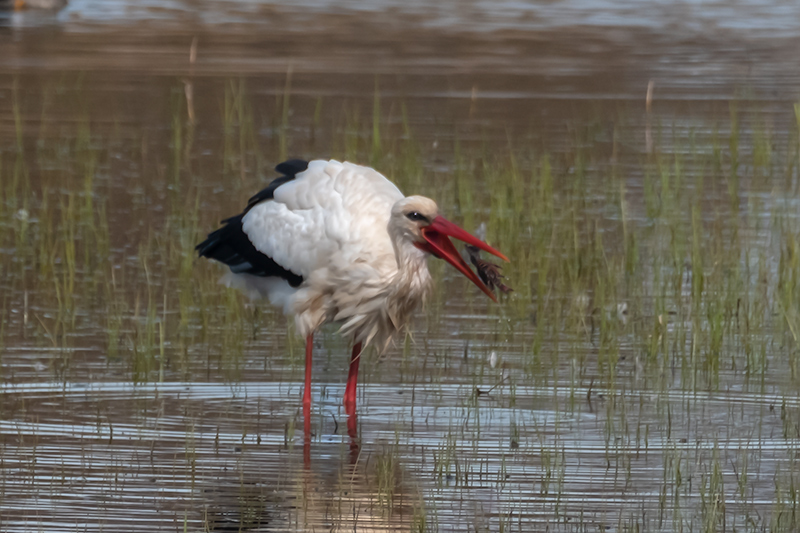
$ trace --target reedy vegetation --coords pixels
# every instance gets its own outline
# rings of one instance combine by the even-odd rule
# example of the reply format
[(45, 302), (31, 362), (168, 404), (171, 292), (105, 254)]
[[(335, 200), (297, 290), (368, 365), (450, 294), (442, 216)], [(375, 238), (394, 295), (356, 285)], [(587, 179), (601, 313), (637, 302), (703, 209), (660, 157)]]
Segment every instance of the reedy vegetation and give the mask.
[[(292, 129), (290, 76), (269, 117), (254, 116), (244, 80), (231, 80), (223, 103), (219, 165), (211, 168), (195, 145), (199, 127), (190, 119), (182, 87), (171, 94), (171, 142), (153, 154), (147, 134), (92, 124), (85, 118), (66, 124), (50, 119), (48, 111), (76, 93), (49, 90), (44, 102), (30, 102), (17, 91), (11, 104), (15, 130), (0, 145), (0, 266), (2, 277), (0, 348), (4, 380), (130, 380), (134, 382), (213, 380), (300, 380), (302, 348), (284, 318), (266, 305), (253, 305), (217, 284), (218, 269), (195, 260), (194, 245), (224, 217), (235, 212), (272, 177), (271, 166), (290, 155), (312, 153), (323, 133), (331, 139), (325, 155), (374, 165), (407, 192), (435, 197), (447, 215), (471, 230), (486, 221), (487, 240), (514, 260), (502, 271), (515, 291), (494, 306), (436, 260), (429, 265), (440, 283), (409, 338), (399, 340), (394, 359), (400, 382), (437, 389), (452, 381), (501, 384), (491, 395), (496, 407), (509, 412), (507, 433), (498, 438), (537, 458), (539, 495), (557, 522), (576, 508), (562, 497), (566, 475), (577, 467), (560, 433), (586, 405), (602, 414), (602, 456), (619, 483), (631, 483), (638, 458), (652, 446), (664, 448), (658, 517), (639, 521), (637, 509), (620, 507), (614, 524), (629, 531), (656, 528), (714, 531), (736, 524), (750, 530), (790, 531), (796, 528), (798, 465), (793, 453), (777, 461), (768, 517), (761, 515), (765, 480), (750, 472), (766, 436), (757, 422), (735, 447), (729, 441), (746, 416), (733, 404), (720, 406), (721, 425), (699, 429), (691, 420), (705, 417), (706, 398), (751, 396), (763, 404), (760, 417), (779, 412), (781, 437), (788, 447), (800, 438), (800, 185), (798, 174), (800, 106), (794, 106), (795, 128), (779, 136), (757, 113), (731, 106), (729, 119), (711, 134), (661, 128), (655, 152), (643, 154), (637, 132), (621, 115), (614, 125), (612, 154), (595, 144), (599, 126), (576, 130), (571, 148), (555, 153), (523, 141), (465, 143), (456, 128), (442, 143), (450, 152), (416, 139), (402, 102), (382, 101), (377, 80), (371, 114), (354, 105), (330, 125), (319, 118), (326, 102), (317, 98), (310, 131)], [(405, 433), (377, 459), (378, 503), (390, 512), (401, 472), (405, 483), (427, 470), (436, 492), (452, 483), (466, 491), (496, 464), (475, 449), (488, 408), (479, 393), (462, 400), (468, 431), (458, 421), (430, 455), (431, 464), (411, 460), (402, 450), (414, 437)], [(494, 517), (501, 530), (522, 528), (525, 502), (513, 499)], [(424, 497), (415, 504), (415, 528), (434, 530), (443, 519)], [(530, 408), (530, 391), (545, 390), (560, 408), (549, 421)], [(328, 334), (323, 341), (331, 354), (346, 352), (343, 342)], [(501, 354), (506, 374), (485, 364), (492, 350)], [(381, 365), (365, 365), (365, 381), (380, 381)], [(454, 375), (450, 368), (465, 353), (467, 375)], [(25, 121), (34, 107), (42, 109), (38, 121)], [(505, 486), (505, 477), (492, 475), (497, 488)], [(527, 389), (524, 405), (516, 391)]]

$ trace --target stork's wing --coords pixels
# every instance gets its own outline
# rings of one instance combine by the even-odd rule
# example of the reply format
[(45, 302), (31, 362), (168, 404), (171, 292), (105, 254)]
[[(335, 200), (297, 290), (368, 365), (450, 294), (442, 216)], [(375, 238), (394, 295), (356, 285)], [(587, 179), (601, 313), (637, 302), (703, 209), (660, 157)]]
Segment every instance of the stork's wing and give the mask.
[(307, 161), (293, 160), (280, 164), (276, 169), (284, 175), (274, 180), (269, 186), (251, 198), (245, 211), (241, 214), (222, 221), (222, 227), (208, 235), (207, 239), (196, 246), (199, 255), (213, 259), (227, 265), (233, 274), (248, 274), (260, 277), (277, 277), (285, 279), (292, 287), (298, 287), (303, 281), (303, 277), (280, 266), (268, 256), (261, 253), (257, 250), (244, 232), (242, 226), (242, 220), (250, 208), (262, 201), (272, 198), (275, 189), (282, 184), (294, 179), (296, 174), (305, 170), (308, 165)]
[(307, 161), (297, 159), (293, 159), (279, 164), (275, 168), (282, 176), (273, 180), (267, 187), (250, 198), (243, 214), (250, 210), (254, 206), (266, 200), (273, 199), (275, 190), (280, 186), (287, 182), (295, 179), (297, 175), (307, 170), (309, 165)]
[(216, 231), (197, 247), (200, 255), (213, 258), (227, 264), (234, 273), (246, 273), (264, 277), (282, 277), (296, 287), (315, 270), (333, 265), (343, 268), (356, 263), (378, 263), (394, 253), (387, 229), (391, 208), (403, 195), (394, 184), (372, 169), (348, 163), (321, 160), (308, 163), (294, 159), (275, 168), (284, 174), (251, 199), (244, 213), (224, 221), (225, 226)]
[(274, 190), (273, 198), (253, 206), (243, 217), (243, 230), (256, 249), (284, 268), (305, 277), (320, 268), (336, 265), (340, 268), (362, 261), (370, 264), (385, 256), (394, 253), (387, 229), (391, 208), (403, 195), (396, 186), (379, 173), (369, 168), (347, 163), (320, 160), (309, 163), (308, 168), (293, 180), (284, 183)]

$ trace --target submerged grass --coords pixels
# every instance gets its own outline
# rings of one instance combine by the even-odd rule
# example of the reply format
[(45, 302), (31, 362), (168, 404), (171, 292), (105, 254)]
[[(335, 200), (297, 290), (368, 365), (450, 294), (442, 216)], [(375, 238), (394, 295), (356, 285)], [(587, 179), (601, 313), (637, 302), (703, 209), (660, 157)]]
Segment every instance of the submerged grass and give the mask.
[[(412, 431), (372, 459), (376, 506), (391, 512), (401, 483), (413, 479), (423, 488), (409, 518), (415, 531), (434, 531), (450, 521), (443, 497), (490, 488), (503, 505), (475, 513), (474, 528), (523, 532), (539, 511), (556, 530), (580, 530), (588, 523), (617, 523), (620, 530), (792, 530), (797, 527), (797, 466), (793, 455), (775, 458), (768, 498), (757, 454), (777, 416), (783, 446), (800, 440), (800, 218), (798, 214), (798, 130), (786, 141), (751, 117), (734, 105), (727, 120), (709, 137), (660, 133), (656, 149), (648, 153), (615, 141), (631, 136), (623, 119), (615, 128), (613, 160), (593, 144), (594, 127), (576, 133), (572, 147), (552, 153), (510, 140), (494, 143), (460, 140), (456, 131), (445, 153), (415, 137), (405, 105), (387, 101), (376, 78), (370, 117), (351, 105), (331, 125), (322, 117), (323, 99), (313, 100), (310, 133), (291, 128), (291, 70), (271, 111), (276, 123), (256, 115), (243, 79), (227, 83), (220, 109), (220, 155), (212, 166), (202, 159), (200, 120), (189, 120), (183, 89), (171, 92), (168, 141), (162, 145), (146, 131), (128, 131), (118, 139), (83, 117), (66, 135), (42, 117), (38, 129), (25, 122), (20, 92), (11, 102), (14, 128), (0, 148), (0, 267), (2, 274), (0, 353), (3, 380), (100, 380), (115, 376), (134, 382), (249, 380), (300, 381), (304, 349), (283, 318), (269, 308), (249, 303), (216, 283), (220, 270), (195, 260), (194, 244), (271, 179), (271, 165), (303, 149), (303, 137), (331, 129), (330, 156), (371, 163), (407, 191), (436, 197), (446, 214), (473, 232), (485, 222), (487, 240), (514, 260), (503, 269), (513, 292), (491, 306), (440, 262), (430, 262), (438, 284), (425, 314), (399, 344), (396, 360), (375, 364), (398, 369), (396, 384), (429, 390), (434, 404), (452, 409), (447, 434), (428, 442), (424, 460), (406, 461), (415, 443)], [(569, 476), (581, 473), (581, 460), (603, 463), (597, 471), (621, 494), (656, 494), (653, 508), (617, 507), (615, 517), (587, 518)], [(741, 406), (706, 407), (706, 398), (746, 396), (770, 403), (754, 422)], [(344, 369), (346, 346), (322, 335), (323, 365)], [(487, 454), (481, 447), (499, 419), (503, 430), (502, 449)], [(584, 416), (594, 421), (593, 455), (580, 449)], [(185, 444), (194, 481), (196, 436), (193, 429)], [(286, 417), (287, 448), (296, 433), (293, 413)], [(453, 399), (450, 384), (465, 383), (470, 391)], [(46, 110), (60, 106), (58, 91), (47, 94)], [(555, 411), (543, 415), (535, 405), (546, 397)], [(733, 428), (741, 424), (751, 429), (740, 441)], [(661, 473), (643, 487), (642, 471)], [(380, 381), (377, 370), (365, 369), (367, 380)], [(500, 355), (501, 367), (488, 366), (493, 353)], [(42, 359), (33, 372), (25, 356)], [(657, 455), (660, 469), (647, 462), (649, 454)], [(120, 191), (120, 175), (130, 179)]]

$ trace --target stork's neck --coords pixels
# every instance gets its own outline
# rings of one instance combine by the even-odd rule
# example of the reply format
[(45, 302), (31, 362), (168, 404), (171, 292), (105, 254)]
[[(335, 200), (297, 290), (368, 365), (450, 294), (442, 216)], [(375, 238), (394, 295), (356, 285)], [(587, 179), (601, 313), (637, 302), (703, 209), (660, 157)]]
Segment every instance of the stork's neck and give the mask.
[[(366, 268), (370, 275), (361, 277), (357, 288), (340, 285), (333, 287), (325, 287), (324, 291), (332, 293), (334, 315), (329, 318), (343, 322), (340, 332), (344, 334), (353, 333), (357, 341), (367, 345), (375, 341), (380, 350), (385, 349), (393, 336), (407, 324), (415, 310), (423, 303), (431, 285), (431, 278), (427, 265), (427, 253), (415, 247), (412, 239), (400, 232), (393, 232), (390, 226), (389, 231), (395, 255), (392, 259), (385, 255), (381, 267), (361, 265)], [(344, 276), (344, 279), (352, 279), (352, 276)], [(351, 265), (350, 270), (360, 265)]]
[(413, 282), (416, 277), (426, 284), (430, 281), (430, 276), (427, 265), (428, 254), (407, 241), (395, 244), (395, 251), (398, 271), (396, 277), (396, 282), (401, 284), (404, 282)]
[(397, 271), (393, 277), (387, 296), (389, 308), (394, 310), (391, 314), (396, 315), (393, 319), (397, 326), (407, 321), (414, 309), (423, 303), (430, 289), (431, 283), (431, 277), (428, 269), (427, 260), (428, 254), (416, 247), (407, 240), (403, 239), (395, 242), (395, 252), (397, 263)]

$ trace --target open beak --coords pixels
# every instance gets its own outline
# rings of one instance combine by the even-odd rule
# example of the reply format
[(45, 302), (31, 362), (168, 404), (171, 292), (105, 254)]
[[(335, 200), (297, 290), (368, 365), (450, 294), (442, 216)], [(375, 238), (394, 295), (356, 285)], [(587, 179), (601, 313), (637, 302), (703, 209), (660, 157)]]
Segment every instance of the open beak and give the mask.
[(426, 242), (417, 245), (422, 249), (446, 261), (452, 265), (468, 278), (493, 300), (498, 301), (492, 292), (481, 280), (476, 273), (472, 271), (456, 249), (448, 237), (452, 237), (479, 248), (508, 262), (508, 258), (500, 252), (441, 216), (437, 216), (427, 227), (422, 228), (422, 234)]

